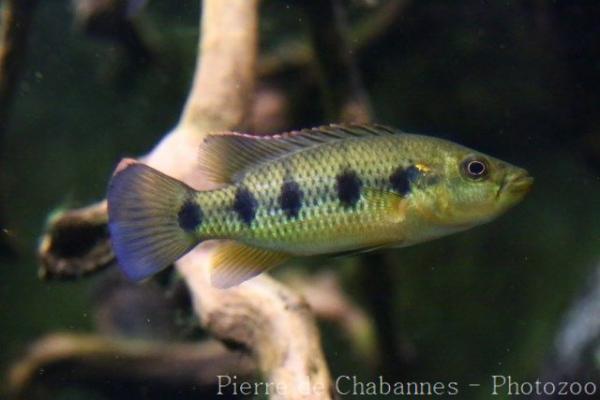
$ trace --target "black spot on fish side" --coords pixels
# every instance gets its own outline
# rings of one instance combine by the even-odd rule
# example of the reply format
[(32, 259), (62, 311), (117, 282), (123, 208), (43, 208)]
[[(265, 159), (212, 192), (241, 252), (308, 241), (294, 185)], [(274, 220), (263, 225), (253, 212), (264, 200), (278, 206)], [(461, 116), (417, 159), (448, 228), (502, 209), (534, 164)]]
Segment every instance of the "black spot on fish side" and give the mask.
[(421, 173), (418, 168), (414, 166), (410, 166), (405, 169), (401, 167), (397, 168), (392, 174), (389, 179), (391, 185), (393, 190), (402, 196), (406, 196), (410, 192), (411, 188), (411, 184), (413, 183), (420, 177)]
[(245, 187), (240, 186), (237, 190), (235, 196), (233, 207), (234, 211), (238, 214), (239, 218), (245, 223), (249, 225), (251, 224), (255, 217), (257, 206), (257, 201), (253, 194)]
[(197, 229), (200, 224), (202, 223), (203, 215), (202, 211), (199, 205), (190, 199), (185, 202), (181, 207), (178, 212), (178, 224), (183, 230), (187, 232), (191, 232)]
[(297, 218), (302, 205), (303, 193), (298, 183), (292, 180), (284, 182), (281, 188), (281, 193), (279, 199), (280, 206), (285, 213), (288, 218)]
[(337, 193), (340, 201), (344, 206), (353, 207), (358, 201), (360, 199), (362, 183), (358, 175), (354, 170), (348, 169), (339, 174), (336, 178), (337, 182)]

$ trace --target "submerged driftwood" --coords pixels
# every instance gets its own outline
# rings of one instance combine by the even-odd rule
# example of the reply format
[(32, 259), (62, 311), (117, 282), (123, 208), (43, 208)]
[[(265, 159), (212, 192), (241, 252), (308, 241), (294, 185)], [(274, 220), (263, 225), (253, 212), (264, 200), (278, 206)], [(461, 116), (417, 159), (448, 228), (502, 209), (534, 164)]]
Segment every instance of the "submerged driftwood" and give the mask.
[[(271, 397), (292, 399), (311, 398), (327, 399), (333, 397), (333, 388), (328, 368), (321, 348), (319, 334), (309, 306), (301, 295), (265, 275), (230, 290), (219, 290), (212, 287), (208, 278), (211, 262), (212, 246), (209, 242), (200, 246), (177, 262), (176, 266), (191, 292), (194, 306), (204, 328), (214, 336), (250, 355), (265, 381), (272, 382), (285, 388), (285, 393), (274, 393)], [(150, 153), (142, 158), (148, 164), (199, 189), (208, 189), (196, 168), (197, 149), (208, 132), (239, 129), (243, 128), (249, 112), (254, 89), (257, 49), (258, 0), (206, 0), (203, 5), (201, 38), (199, 48), (199, 58), (193, 84), (179, 123)], [(70, 269), (85, 272), (92, 271), (109, 264), (112, 257), (107, 246), (108, 238), (99, 234), (106, 225), (106, 208), (104, 202), (82, 210), (69, 211), (53, 219), (40, 249), (43, 276), (56, 276)], [(65, 243), (77, 243), (78, 251), (64, 253)]]
[(142, 388), (149, 392), (144, 398), (153, 399), (167, 398), (168, 394), (177, 392), (181, 397), (189, 393), (212, 395), (218, 385), (218, 376), (231, 374), (243, 379), (250, 379), (254, 373), (255, 366), (249, 357), (228, 350), (221, 344), (215, 341), (207, 341), (199, 343), (178, 343), (123, 339), (92, 335), (54, 334), (36, 342), (30, 349), (26, 356), (13, 367), (9, 378), (16, 398), (29, 399), (36, 398), (45, 399), (54, 397), (54, 392), (69, 386), (102, 392), (110, 398), (124, 398), (126, 393), (136, 394)]
[[(323, 353), (313, 315), (335, 322), (368, 365), (375, 367), (381, 360), (371, 319), (345, 296), (335, 276), (324, 274), (311, 279), (295, 276), (290, 281), (300, 293), (264, 275), (229, 290), (214, 289), (210, 284), (209, 273), (214, 244), (207, 242), (180, 259), (175, 266), (191, 293), (192, 304), (203, 328), (212, 335), (248, 357), (241, 365), (231, 365), (231, 374), (246, 375), (252, 365), (265, 381), (285, 389), (284, 393), (271, 393), (272, 398), (300, 399), (304, 398), (325, 399), (335, 397), (333, 385)], [(191, 90), (178, 125), (162, 139), (150, 153), (140, 159), (150, 165), (199, 189), (210, 189), (197, 171), (197, 150), (208, 132), (241, 129), (247, 126), (251, 115), (257, 60), (258, 0), (204, 0), (199, 60)], [(371, 108), (354, 61), (347, 37), (346, 17), (340, 0), (312, 1), (303, 4), (312, 30), (311, 36), (330, 118), (339, 121), (365, 122), (371, 119)], [(71, 279), (99, 271), (115, 264), (107, 228), (106, 201), (80, 209), (64, 211), (51, 217), (39, 250), (41, 278)], [(89, 348), (104, 343), (117, 352), (126, 344), (93, 336), (75, 338), (64, 336), (58, 342), (64, 344), (73, 339), (68, 351), (58, 352), (56, 358), (45, 356), (38, 343), (13, 374), (13, 385), (17, 392), (25, 394), (28, 387), (46, 383), (30, 372), (36, 369), (81, 362)], [(124, 355), (130, 365), (143, 365), (149, 361), (143, 352), (132, 354)], [(84, 370), (111, 373), (97, 368), (97, 353), (92, 354), (89, 365), (81, 366)], [(224, 352), (214, 361), (224, 369), (228, 364), (229, 353)], [(166, 344), (156, 343), (156, 348), (148, 346), (150, 352), (169, 352)], [(89, 382), (89, 375), (76, 376), (74, 381)], [(395, 15), (403, 6), (386, 7)], [(323, 24), (323, 18), (331, 19), (334, 23)], [(164, 378), (168, 381), (173, 378), (167, 373)], [(195, 375), (183, 373), (189, 378)]]

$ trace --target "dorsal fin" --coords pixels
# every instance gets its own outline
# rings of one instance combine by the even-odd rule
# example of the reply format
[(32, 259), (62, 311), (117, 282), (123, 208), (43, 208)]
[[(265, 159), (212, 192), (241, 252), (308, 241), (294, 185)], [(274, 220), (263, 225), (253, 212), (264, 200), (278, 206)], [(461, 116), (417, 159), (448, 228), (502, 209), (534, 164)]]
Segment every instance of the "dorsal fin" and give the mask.
[(382, 125), (332, 125), (325, 126), (273, 135), (258, 135), (229, 132), (208, 135), (201, 147), (199, 163), (201, 171), (208, 181), (218, 184), (224, 184), (236, 182), (249, 167), (271, 161), (294, 152), (301, 151), (319, 145), (350, 138), (357, 138), (388, 135), (400, 133), (396, 130)]

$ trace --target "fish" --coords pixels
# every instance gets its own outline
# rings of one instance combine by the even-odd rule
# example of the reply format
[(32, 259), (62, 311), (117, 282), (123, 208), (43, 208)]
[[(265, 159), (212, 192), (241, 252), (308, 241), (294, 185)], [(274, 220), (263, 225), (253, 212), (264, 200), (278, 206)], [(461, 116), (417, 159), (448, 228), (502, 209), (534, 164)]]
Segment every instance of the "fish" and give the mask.
[(441, 138), (407, 133), (382, 125), (349, 125), (330, 125), (273, 135), (261, 135), (227, 132), (208, 135), (200, 147), (198, 171), (215, 190), (197, 191), (186, 184), (140, 162), (122, 162), (109, 182), (107, 198), (110, 236), (118, 263), (129, 278), (136, 281), (152, 276), (172, 264), (202, 241), (220, 240), (212, 260), (211, 284), (219, 289), (233, 287), (294, 257), (349, 254), (383, 248), (404, 247), (431, 240), (491, 221), (522, 200), (532, 185), (533, 179), (525, 169)]

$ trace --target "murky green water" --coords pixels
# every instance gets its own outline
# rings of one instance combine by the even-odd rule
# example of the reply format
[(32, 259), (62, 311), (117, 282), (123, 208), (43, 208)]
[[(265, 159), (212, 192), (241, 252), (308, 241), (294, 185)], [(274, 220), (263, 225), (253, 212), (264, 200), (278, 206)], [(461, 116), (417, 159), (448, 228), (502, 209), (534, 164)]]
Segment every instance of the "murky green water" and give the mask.
[[(519, 381), (533, 381), (543, 374), (563, 317), (600, 261), (600, 125), (597, 56), (591, 51), (600, 39), (597, 30), (588, 30), (600, 10), (596, 4), (512, 1), (492, 4), (470, 1), (455, 5), (433, 1), (410, 4), (394, 26), (358, 54), (360, 69), (378, 121), (413, 132), (444, 136), (527, 168), (536, 179), (535, 187), (524, 202), (491, 224), (430, 243), (386, 253), (392, 298), (385, 309), (391, 316), (392, 339), (399, 343), (398, 365), (409, 365), (409, 370), (397, 370), (389, 379), (399, 381), (459, 382), (463, 399), (489, 399), (491, 375), (510, 375)], [(130, 72), (123, 51), (114, 41), (93, 39), (74, 28), (67, 2), (47, 1), (37, 8), (22, 79), (15, 97), (9, 125), (0, 142), (2, 221), (17, 255), (0, 260), (0, 368), (4, 371), (25, 352), (29, 343), (52, 332), (93, 332), (95, 311), (89, 296), (103, 275), (76, 282), (40, 282), (37, 278), (36, 246), (48, 213), (57, 208), (84, 205), (103, 198), (109, 175), (120, 158), (144, 153), (176, 123), (192, 76), (195, 54), (197, 5), (190, 1), (174, 4), (162, 1), (150, 2), (136, 20), (145, 40), (156, 52), (160, 63)], [(331, 122), (318, 105), (318, 89), (311, 75), (292, 71), (263, 80), (264, 85), (291, 94), (285, 129)], [(334, 325), (323, 323), (324, 349), (334, 376), (356, 375), (365, 382), (380, 375), (360, 360)], [(303, 24), (298, 7), (264, 1), (261, 44), (266, 50), (291, 37), (302, 37)], [(345, 287), (356, 302), (372, 312), (386, 301), (370, 301), (363, 283), (364, 266), (356, 259), (328, 262), (336, 265)], [(80, 398), (80, 392), (66, 390), (61, 398)], [(352, 19), (361, 19), (362, 8), (352, 6)], [(598, 368), (589, 379), (598, 379)]]

